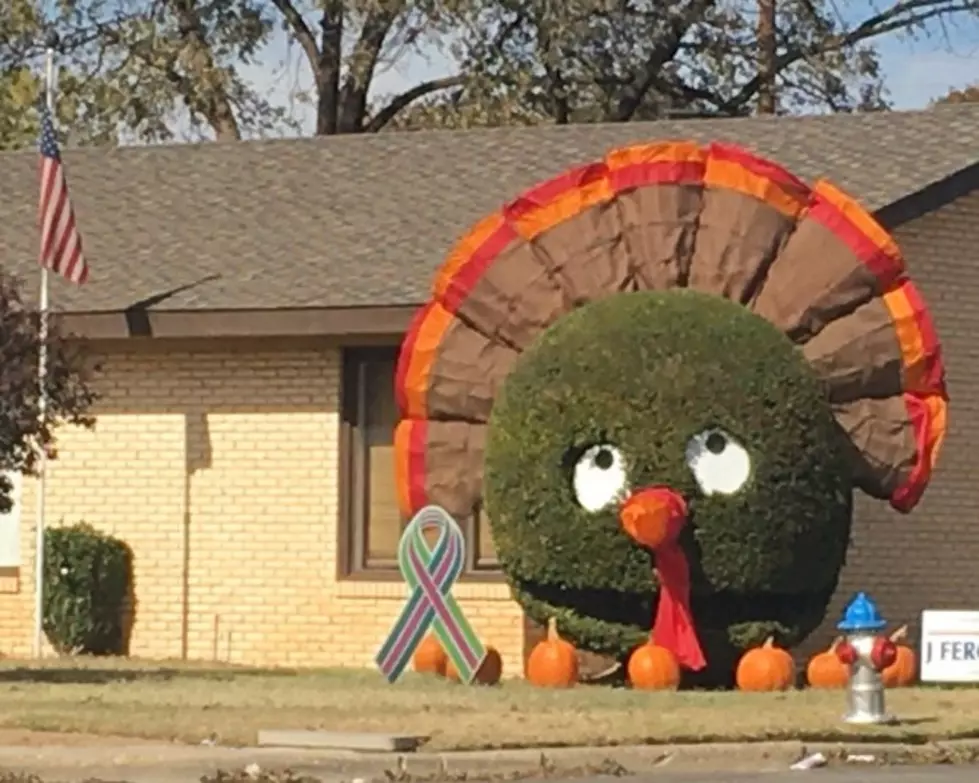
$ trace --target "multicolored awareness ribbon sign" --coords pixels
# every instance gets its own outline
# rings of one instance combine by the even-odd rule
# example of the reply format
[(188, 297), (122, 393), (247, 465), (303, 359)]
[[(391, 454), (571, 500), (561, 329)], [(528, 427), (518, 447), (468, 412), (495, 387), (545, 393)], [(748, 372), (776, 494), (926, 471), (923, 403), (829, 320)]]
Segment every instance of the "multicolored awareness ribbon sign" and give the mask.
[[(411, 592), (402, 612), (375, 658), (376, 663), (389, 682), (395, 682), (403, 672), (430, 626), (464, 682), (471, 683), (485, 658), (487, 652), (449, 591), (462, 571), (465, 560), (464, 538), (455, 520), (441, 507), (430, 505), (420, 510), (407, 526), (400, 540), (398, 556), (399, 566)], [(430, 547), (423, 533), (428, 528), (438, 528), (439, 536), (434, 547)]]

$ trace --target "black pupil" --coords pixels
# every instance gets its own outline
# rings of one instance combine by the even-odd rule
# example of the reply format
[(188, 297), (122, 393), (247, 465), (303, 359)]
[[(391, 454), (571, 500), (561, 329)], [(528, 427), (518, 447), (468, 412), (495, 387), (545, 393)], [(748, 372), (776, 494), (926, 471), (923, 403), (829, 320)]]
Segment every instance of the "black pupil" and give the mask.
[(726, 438), (721, 433), (713, 432), (708, 435), (705, 443), (707, 450), (714, 454), (719, 454), (724, 451), (727, 444)]
[(612, 467), (614, 461), (614, 457), (610, 449), (606, 449), (602, 448), (597, 452), (594, 458), (594, 462), (595, 466), (602, 470), (607, 470)]

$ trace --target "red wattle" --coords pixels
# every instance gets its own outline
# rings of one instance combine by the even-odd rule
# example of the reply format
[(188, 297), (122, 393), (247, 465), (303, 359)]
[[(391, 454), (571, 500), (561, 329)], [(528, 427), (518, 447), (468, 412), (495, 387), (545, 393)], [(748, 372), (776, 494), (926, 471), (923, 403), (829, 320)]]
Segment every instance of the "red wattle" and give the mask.
[(697, 672), (706, 667), (706, 661), (697, 637), (690, 608), (690, 588), (689, 567), (685, 555), (679, 545), (672, 541), (655, 552), (660, 584), (659, 600), (653, 630), (653, 643), (672, 651), (681, 667)]

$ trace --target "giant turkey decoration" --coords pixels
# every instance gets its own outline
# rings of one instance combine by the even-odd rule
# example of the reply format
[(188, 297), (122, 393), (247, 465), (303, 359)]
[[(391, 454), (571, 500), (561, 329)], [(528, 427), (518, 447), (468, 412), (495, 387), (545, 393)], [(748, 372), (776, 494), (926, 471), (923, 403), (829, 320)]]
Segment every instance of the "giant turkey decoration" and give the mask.
[(932, 323), (893, 238), (855, 201), (824, 180), (809, 186), (774, 163), (732, 146), (678, 141), (626, 147), (533, 188), (474, 226), (450, 253), (402, 345), (396, 381), (401, 416), (395, 442), (401, 507), (406, 518), (428, 503), (439, 504), (461, 521), (479, 512), (489, 518), (499, 559), (518, 601), (534, 620), (560, 615), (565, 635), (579, 648), (624, 658), (650, 634), (688, 670), (731, 669), (740, 652), (772, 634), (784, 645), (800, 641), (820, 623), (835, 589), (849, 540), (854, 487), (907, 513), (926, 490), (946, 429), (947, 398), (940, 349)]

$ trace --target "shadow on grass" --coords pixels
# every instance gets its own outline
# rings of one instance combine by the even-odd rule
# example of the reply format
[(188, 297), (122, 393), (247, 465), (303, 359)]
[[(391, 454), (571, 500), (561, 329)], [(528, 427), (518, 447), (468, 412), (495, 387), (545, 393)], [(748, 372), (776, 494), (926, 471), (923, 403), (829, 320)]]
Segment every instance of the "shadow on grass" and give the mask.
[(890, 725), (898, 728), (923, 725), (936, 723), (939, 718), (932, 716), (927, 717), (923, 717), (902, 719), (900, 718), (895, 721)]
[(296, 677), (298, 672), (291, 670), (223, 669), (185, 669), (164, 667), (144, 670), (132, 669), (94, 668), (22, 668), (0, 669), (0, 684), (58, 684), (95, 685), (131, 682), (161, 683), (179, 680), (200, 680), (210, 682), (229, 682), (250, 677)]
[[(80, 657), (76, 658), (53, 659), (51, 665), (23, 665), (10, 661), (0, 665), (0, 686), (12, 684), (41, 684), (98, 685), (116, 683), (162, 683), (182, 681), (199, 681), (217, 683), (245, 683), (250, 680), (271, 679), (300, 679), (314, 689), (360, 689), (366, 687), (377, 687), (386, 683), (377, 671), (354, 668), (295, 669), (282, 667), (268, 668), (238, 666), (231, 664), (190, 664), (162, 662), (141, 665), (122, 658), (106, 658)], [(413, 674), (405, 677), (407, 687), (428, 689), (431, 683), (425, 678)]]

